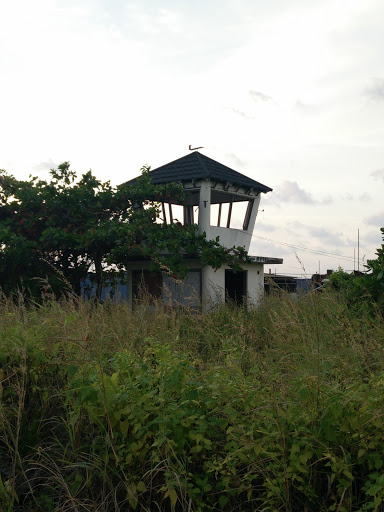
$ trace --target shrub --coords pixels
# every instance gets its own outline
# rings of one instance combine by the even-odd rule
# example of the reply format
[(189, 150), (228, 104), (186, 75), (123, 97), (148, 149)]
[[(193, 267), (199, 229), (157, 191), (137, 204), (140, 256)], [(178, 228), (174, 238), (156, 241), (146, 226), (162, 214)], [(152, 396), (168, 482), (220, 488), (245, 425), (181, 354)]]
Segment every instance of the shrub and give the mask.
[(1, 366), (0, 419), (0, 508), (5, 510), (54, 511), (74, 510), (103, 511), (129, 510), (212, 511), (258, 510), (317, 511), (382, 510), (384, 501), (382, 440), (384, 435), (383, 409), (384, 395), (383, 319), (349, 314), (346, 303), (329, 293), (308, 295), (297, 302), (288, 296), (268, 297), (257, 311), (225, 306), (208, 314), (190, 314), (158, 307), (147, 312), (142, 309), (133, 312), (124, 304), (93, 305), (71, 300), (29, 306), (2, 301), (0, 318), (0, 362)]

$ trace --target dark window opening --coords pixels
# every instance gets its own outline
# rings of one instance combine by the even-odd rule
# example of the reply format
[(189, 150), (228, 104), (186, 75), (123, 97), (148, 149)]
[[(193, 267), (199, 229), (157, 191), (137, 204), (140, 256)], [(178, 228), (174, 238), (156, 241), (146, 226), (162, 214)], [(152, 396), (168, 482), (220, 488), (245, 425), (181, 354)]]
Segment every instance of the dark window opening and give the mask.
[(239, 201), (232, 201), (227, 202), (211, 204), (211, 225), (214, 226), (242, 230), (247, 230), (248, 228), (254, 202), (253, 200)]
[(162, 291), (163, 279), (161, 273), (154, 273), (147, 270), (137, 270), (132, 272), (132, 295), (134, 300), (141, 300), (147, 297), (151, 300), (158, 299), (162, 298)]
[(184, 225), (190, 225), (194, 224), (194, 209), (193, 205), (187, 205), (185, 206), (184, 207)]
[(161, 202), (161, 210), (159, 222), (166, 224), (171, 224), (176, 223), (180, 224), (189, 225), (194, 223), (194, 211), (193, 206), (184, 206), (176, 204)]
[(226, 302), (232, 302), (238, 305), (244, 304), (246, 298), (247, 292), (247, 271), (239, 271), (235, 272), (232, 270), (225, 270), (225, 288)]

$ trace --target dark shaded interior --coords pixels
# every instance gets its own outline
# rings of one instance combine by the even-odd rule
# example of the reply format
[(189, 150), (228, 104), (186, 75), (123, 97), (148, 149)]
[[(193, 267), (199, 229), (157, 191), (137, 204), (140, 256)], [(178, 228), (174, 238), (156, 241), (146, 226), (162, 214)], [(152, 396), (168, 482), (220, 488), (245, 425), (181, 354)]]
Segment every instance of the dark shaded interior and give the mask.
[(247, 271), (241, 271), (225, 270), (225, 288), (226, 302), (233, 302), (239, 305), (243, 304), (245, 300), (247, 292)]

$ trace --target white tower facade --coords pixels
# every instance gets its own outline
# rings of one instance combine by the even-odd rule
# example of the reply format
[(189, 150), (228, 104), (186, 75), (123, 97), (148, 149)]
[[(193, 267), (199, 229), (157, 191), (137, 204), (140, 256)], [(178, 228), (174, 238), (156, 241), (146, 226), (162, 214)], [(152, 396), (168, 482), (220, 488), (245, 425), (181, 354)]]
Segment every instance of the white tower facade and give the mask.
[[(262, 193), (271, 193), (272, 189), (238, 172), (196, 151), (150, 172), (153, 184), (162, 184), (170, 182), (181, 182), (184, 188), (185, 196), (182, 204), (172, 199), (162, 205), (163, 219), (164, 223), (181, 222), (185, 224), (197, 224), (200, 233), (205, 233), (207, 238), (213, 240), (219, 237), (219, 243), (229, 249), (240, 246), (249, 251)], [(201, 283), (199, 293), (204, 309), (208, 309), (218, 302), (224, 302), (228, 297), (238, 301), (246, 298), (249, 305), (256, 305), (261, 299), (264, 293), (264, 263), (281, 264), (283, 259), (254, 256), (251, 263), (244, 264), (242, 272), (235, 272), (225, 265), (218, 269), (199, 265), (198, 261), (190, 261), (190, 266), (201, 272)]]

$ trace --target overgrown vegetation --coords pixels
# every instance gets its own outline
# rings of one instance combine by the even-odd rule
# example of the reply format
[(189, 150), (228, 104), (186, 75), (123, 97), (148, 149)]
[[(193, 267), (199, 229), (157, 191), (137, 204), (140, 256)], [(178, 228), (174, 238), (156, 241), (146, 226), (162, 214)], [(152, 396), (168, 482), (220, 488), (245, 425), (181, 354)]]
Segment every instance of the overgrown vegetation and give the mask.
[[(376, 254), (377, 258), (367, 261), (366, 269), (366, 273), (354, 274), (346, 273), (340, 268), (335, 272), (331, 274), (329, 279), (331, 287), (341, 293), (351, 308), (360, 313), (376, 316), (377, 311), (384, 312), (384, 243), (377, 250)], [(381, 232), (384, 240), (384, 228), (381, 228)]]
[[(0, 272), (5, 294), (0, 299), (0, 512), (136, 511), (234, 511), (339, 512), (384, 510), (384, 318), (384, 247), (378, 250), (378, 259), (368, 262), (371, 273), (351, 279), (341, 271), (333, 276), (331, 289), (296, 299), (281, 293), (267, 297), (260, 308), (250, 311), (227, 304), (207, 314), (167, 308), (162, 304), (143, 303), (131, 310), (129, 304), (83, 302), (77, 295), (80, 280), (93, 264), (98, 287), (109, 264), (124, 269), (127, 255), (151, 257), (154, 265), (183, 273), (182, 256), (185, 251), (198, 254), (204, 264), (219, 266), (225, 261), (234, 267), (248, 255), (240, 249), (229, 251), (198, 234), (195, 226), (160, 226), (155, 222), (160, 212), (155, 202), (165, 194), (178, 194), (182, 190), (152, 189), (146, 173), (131, 192), (98, 182), (89, 172), (78, 183), (66, 163), (53, 172), (51, 183), (39, 181), (20, 182), (3, 173), (0, 185)], [(63, 290), (56, 276), (61, 275), (73, 295), (54, 297), (53, 289)], [(28, 285), (29, 298), (13, 293), (23, 283)]]
[(219, 267), (224, 263), (235, 269), (249, 257), (243, 247), (234, 247), (230, 250), (220, 245), (219, 240), (208, 240), (204, 234), (199, 233), (196, 225), (166, 224), (159, 222), (161, 213), (160, 202), (172, 200), (178, 202), (182, 200), (183, 188), (181, 184), (173, 183), (157, 186), (150, 181), (149, 168), (143, 167), (142, 174), (133, 185), (114, 187), (108, 182), (102, 183), (89, 171), (79, 179), (68, 163), (65, 162), (50, 171), (50, 181), (45, 181), (32, 176), (28, 181), (19, 180), (0, 169), (0, 284), (3, 292), (9, 295), (20, 289), (34, 297), (40, 297), (41, 291), (47, 289), (56, 293), (64, 289), (80, 294), (80, 281), (88, 276), (95, 284), (98, 298), (100, 297), (103, 279), (108, 281), (108, 274), (124, 278), (125, 264), (131, 259), (145, 258), (151, 261), (153, 271), (165, 271), (183, 277), (187, 270), (183, 259), (184, 255), (199, 257), (203, 265)]
[(206, 315), (158, 307), (138, 306), (132, 313), (127, 304), (90, 304), (71, 298), (34, 305), (3, 299), (0, 308), (0, 397), (0, 509), (4, 511), (202, 511), (375, 511), (384, 510), (384, 420), (384, 321), (378, 310), (375, 317), (352, 313), (342, 295), (326, 292), (293, 300), (289, 296), (267, 297), (262, 308), (250, 311), (226, 305)]

